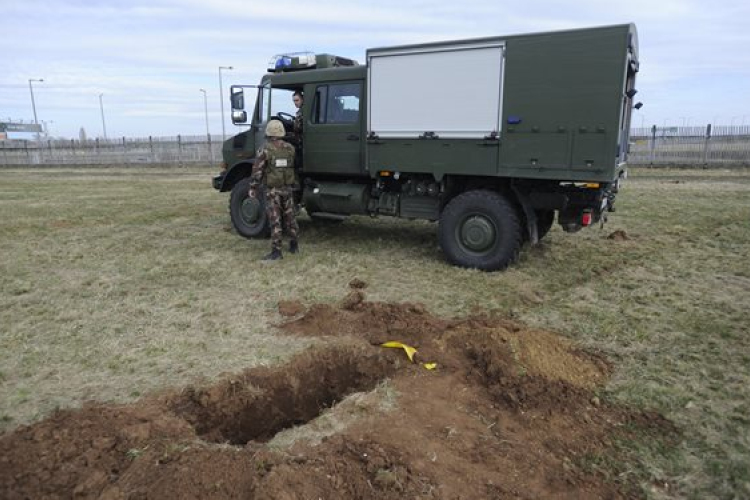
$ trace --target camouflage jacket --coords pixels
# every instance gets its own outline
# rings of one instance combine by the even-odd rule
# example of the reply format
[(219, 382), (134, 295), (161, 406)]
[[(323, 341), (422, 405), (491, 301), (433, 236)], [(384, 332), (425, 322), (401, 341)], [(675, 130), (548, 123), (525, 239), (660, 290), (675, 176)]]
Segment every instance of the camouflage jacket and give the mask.
[(293, 130), (294, 134), (297, 144), (302, 144), (303, 121), (303, 117), (302, 110), (303, 109), (299, 108), (296, 113), (293, 124)]
[(262, 183), (271, 188), (276, 188), (294, 185), (296, 180), (295, 177), (294, 164), (295, 148), (286, 142), (279, 139), (269, 139), (267, 143), (258, 151), (250, 179), (250, 185), (251, 189), (257, 189), (258, 185)]

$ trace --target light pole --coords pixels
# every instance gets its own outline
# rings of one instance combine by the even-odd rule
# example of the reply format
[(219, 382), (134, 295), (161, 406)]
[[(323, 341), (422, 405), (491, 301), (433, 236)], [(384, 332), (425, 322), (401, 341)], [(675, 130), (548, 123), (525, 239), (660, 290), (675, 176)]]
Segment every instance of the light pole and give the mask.
[[(43, 79), (28, 79), (30, 91), (35, 125), (38, 127), (38, 122), (34, 96), (32, 82), (43, 82)], [(37, 129), (36, 136), (38, 142), (40, 135)]]
[(99, 97), (100, 107), (102, 122), (104, 139), (107, 140), (107, 133), (106, 128), (104, 111), (103, 106), (103, 102), (102, 98), (104, 94), (100, 92)]
[(56, 122), (51, 120), (47, 121), (42, 120), (43, 128), (45, 136), (45, 138), (49, 138), (49, 129), (51, 128), (48, 126)]
[(213, 166), (212, 147), (211, 142), (211, 138), (209, 128), (208, 110), (207, 103), (207, 91), (204, 89), (198, 89), (203, 93), (204, 103), (205, 119), (206, 129), (208, 144), (209, 162), (211, 166)]
[(222, 70), (224, 69), (229, 70), (233, 70), (232, 66), (225, 67), (220, 65), (218, 68), (219, 73), (220, 93), (221, 116), (222, 118), (222, 140), (226, 140), (225, 125), (224, 111), (223, 98), (223, 93)]

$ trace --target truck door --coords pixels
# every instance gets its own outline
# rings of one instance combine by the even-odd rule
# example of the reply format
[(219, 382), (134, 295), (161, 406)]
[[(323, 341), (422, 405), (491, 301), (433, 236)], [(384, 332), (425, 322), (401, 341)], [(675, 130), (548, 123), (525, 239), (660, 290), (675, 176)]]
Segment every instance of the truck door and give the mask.
[(308, 173), (327, 173), (356, 175), (365, 173), (363, 166), (363, 127), (361, 118), (362, 102), (362, 83), (349, 81), (317, 84), (305, 93), (310, 96), (310, 90), (314, 92), (311, 112), (304, 126), (304, 171)]

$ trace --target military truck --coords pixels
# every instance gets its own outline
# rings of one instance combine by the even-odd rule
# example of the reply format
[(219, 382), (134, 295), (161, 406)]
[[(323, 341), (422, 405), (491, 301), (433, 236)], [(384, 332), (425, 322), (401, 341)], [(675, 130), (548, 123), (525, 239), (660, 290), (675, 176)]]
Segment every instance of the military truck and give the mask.
[[(365, 64), (329, 54), (296, 53), (276, 56), (258, 85), (231, 86), (232, 121), (250, 127), (223, 143), (224, 171), (212, 180), (215, 190), (230, 192), (230, 218), (239, 235), (250, 238), (266, 236), (269, 230), (262, 197), (248, 198), (248, 184), (256, 152), (263, 142), (266, 122), (280, 118), (291, 135), (293, 121), (292, 92), (304, 92), (302, 145), (298, 145), (298, 202), (314, 220), (355, 215), (386, 216), (437, 221), (440, 247), (451, 264), (489, 271), (503, 269), (515, 260), (524, 242), (534, 244), (545, 236), (555, 221), (569, 233), (605, 220), (626, 173), (631, 113), (634, 108), (635, 80), (639, 67), (637, 31), (634, 24), (368, 49)], [(255, 106), (246, 112), (245, 103)]]

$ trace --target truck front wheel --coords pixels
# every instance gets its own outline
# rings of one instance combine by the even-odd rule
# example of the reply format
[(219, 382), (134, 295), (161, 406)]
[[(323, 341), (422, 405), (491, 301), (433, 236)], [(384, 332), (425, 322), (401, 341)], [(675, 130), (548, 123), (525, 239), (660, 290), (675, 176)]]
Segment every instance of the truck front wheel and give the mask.
[(262, 187), (258, 189), (257, 197), (253, 199), (249, 197), (248, 193), (250, 184), (249, 178), (244, 178), (237, 182), (232, 189), (229, 204), (230, 215), (232, 223), (238, 233), (242, 236), (247, 238), (264, 237), (268, 236), (270, 230), (267, 218), (265, 206), (265, 192)]
[(516, 260), (522, 241), (521, 226), (517, 212), (506, 197), (498, 193), (485, 190), (476, 190), (463, 193), (451, 200), (441, 214), (439, 224), (439, 241), (442, 249), (451, 263), (458, 266), (490, 271), (505, 269), (510, 264)]

